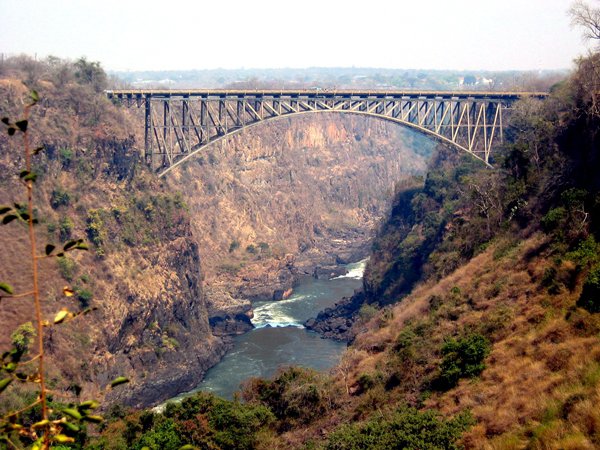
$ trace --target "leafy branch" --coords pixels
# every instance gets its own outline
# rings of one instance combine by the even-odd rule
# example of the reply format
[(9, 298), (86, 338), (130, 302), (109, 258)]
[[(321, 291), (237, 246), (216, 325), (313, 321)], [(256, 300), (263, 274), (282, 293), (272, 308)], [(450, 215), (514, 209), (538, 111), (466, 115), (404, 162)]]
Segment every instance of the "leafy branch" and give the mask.
[[(26, 165), (19, 173), (19, 181), (26, 190), (27, 202), (22, 204), (16, 202), (11, 206), (0, 206), (0, 224), (5, 225), (15, 222), (25, 224), (29, 238), (30, 254), (29, 258), (32, 270), (30, 291), (16, 293), (13, 287), (7, 282), (0, 282), (0, 300), (6, 299), (32, 298), (35, 312), (37, 343), (37, 353), (26, 361), (21, 361), (28, 349), (29, 341), (3, 353), (0, 360), (0, 395), (15, 382), (32, 383), (38, 386), (36, 399), (21, 409), (9, 412), (0, 419), (0, 441), (15, 449), (23, 448), (22, 442), (32, 442), (31, 446), (32, 450), (46, 450), (54, 444), (66, 444), (75, 442), (75, 435), (80, 432), (82, 422), (99, 423), (104, 419), (92, 412), (100, 405), (97, 401), (91, 400), (65, 406), (50, 406), (50, 398), (51, 392), (48, 388), (45, 371), (44, 329), (50, 327), (57, 326), (87, 314), (97, 308), (87, 308), (74, 313), (65, 307), (56, 313), (52, 322), (44, 319), (40, 292), (38, 264), (40, 260), (51, 258), (59, 258), (72, 251), (85, 251), (89, 249), (82, 239), (71, 240), (65, 243), (61, 250), (52, 244), (46, 244), (43, 254), (38, 254), (35, 227), (39, 223), (34, 214), (33, 196), (37, 175), (32, 169), (32, 158), (42, 151), (44, 147), (32, 149), (28, 132), (30, 111), (40, 101), (37, 92), (31, 91), (29, 103), (24, 107), (23, 118), (15, 122), (4, 116), (0, 120), (9, 136), (21, 136)], [(40, 412), (36, 423), (28, 424), (23, 417), (23, 413), (39, 407)], [(129, 382), (125, 377), (119, 377), (111, 383), (110, 388)], [(65, 285), (62, 293), (67, 297), (74, 296), (74, 290)], [(34, 368), (32, 372), (22, 368), (31, 364)]]

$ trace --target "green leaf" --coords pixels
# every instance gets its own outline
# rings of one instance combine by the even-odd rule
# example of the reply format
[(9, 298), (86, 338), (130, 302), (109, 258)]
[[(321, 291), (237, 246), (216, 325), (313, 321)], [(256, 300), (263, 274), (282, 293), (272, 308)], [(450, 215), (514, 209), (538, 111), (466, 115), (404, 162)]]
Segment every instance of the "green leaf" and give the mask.
[(86, 250), (90, 250), (89, 249), (88, 245), (82, 242), (80, 243), (78, 243), (74, 248), (74, 249), (88, 251)]
[(11, 379), (13, 378), (6, 378), (0, 381), (0, 393), (4, 391), (13, 380)]
[(36, 103), (39, 101), (39, 95), (37, 91), (36, 90), (32, 90), (29, 94), (30, 97), (33, 102)]
[(54, 319), (54, 324), (59, 324), (63, 322), (69, 315), (69, 311), (65, 308), (61, 309), (56, 315)]
[(24, 133), (27, 131), (28, 123), (28, 121), (26, 120), (19, 120), (21, 121), (17, 121), (15, 124), (20, 131)]
[(5, 283), (0, 283), (0, 290), (6, 292), (7, 294), (12, 295), (14, 291), (12, 287), (9, 284)]
[(14, 362), (10, 362), (4, 366), (4, 370), (9, 373), (11, 373), (15, 371), (17, 367), (17, 364)]
[(16, 219), (17, 219), (17, 216), (13, 214), (8, 214), (10, 215), (5, 215), (1, 223), (5, 225), (11, 222)]
[(88, 421), (94, 423), (100, 423), (104, 420), (103, 419), (101, 416), (95, 415), (86, 415), (88, 416), (83, 416), (82, 420)]
[(63, 248), (63, 251), (68, 251), (72, 248), (76, 246), (78, 243), (79, 242), (75, 240), (71, 240), (66, 243)]
[(31, 427), (35, 429), (42, 428), (48, 426), (50, 423), (51, 422), (47, 419), (45, 419), (38, 422), (34, 423)]
[(45, 253), (47, 256), (51, 255), (54, 250), (56, 247), (56, 246), (51, 244), (47, 244), (45, 248)]
[(72, 432), (76, 432), (80, 431), (80, 428), (76, 425), (72, 423), (68, 422), (62, 422), (61, 425), (68, 430)]
[(25, 181), (30, 181), (35, 182), (37, 179), (37, 174), (33, 172), (31, 172), (22, 179)]
[(82, 415), (77, 409), (70, 408), (66, 408), (62, 410), (63, 413), (77, 420), (81, 420), (83, 416)]
[(75, 439), (66, 435), (62, 434), (58, 434), (53, 437), (54, 440), (59, 443), (71, 443), (75, 442)]
[(78, 407), (79, 410), (84, 410), (95, 409), (100, 406), (100, 403), (94, 400), (90, 400), (88, 401), (82, 402)]
[(130, 381), (129, 379), (123, 376), (120, 376), (116, 378), (110, 383), (111, 388), (113, 388), (119, 385), (127, 383)]
[(190, 444), (187, 444), (179, 448), (179, 450), (197, 450), (197, 447), (194, 446)]
[(8, 206), (1, 206), (0, 209), (0, 214), (5, 214), (10, 211), (12, 210), (12, 208)]

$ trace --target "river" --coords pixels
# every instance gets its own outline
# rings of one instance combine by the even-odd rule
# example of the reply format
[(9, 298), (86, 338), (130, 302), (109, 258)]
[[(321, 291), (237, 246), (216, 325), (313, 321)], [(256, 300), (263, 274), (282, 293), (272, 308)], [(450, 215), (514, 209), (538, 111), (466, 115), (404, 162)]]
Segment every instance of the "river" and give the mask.
[[(326, 371), (337, 363), (346, 345), (329, 339), (323, 339), (316, 333), (306, 330), (301, 324), (345, 296), (349, 296), (362, 285), (362, 278), (366, 260), (346, 266), (347, 274), (331, 279), (318, 279), (307, 277), (300, 280), (291, 296), (287, 300), (257, 302), (253, 304), (254, 314), (253, 323), (255, 328), (249, 332), (235, 337), (233, 347), (217, 365), (207, 371), (204, 379), (194, 391), (207, 391), (231, 400), (242, 382), (251, 377), (271, 377), (280, 366), (295, 365)], [(176, 400), (190, 394), (188, 393), (172, 399)]]

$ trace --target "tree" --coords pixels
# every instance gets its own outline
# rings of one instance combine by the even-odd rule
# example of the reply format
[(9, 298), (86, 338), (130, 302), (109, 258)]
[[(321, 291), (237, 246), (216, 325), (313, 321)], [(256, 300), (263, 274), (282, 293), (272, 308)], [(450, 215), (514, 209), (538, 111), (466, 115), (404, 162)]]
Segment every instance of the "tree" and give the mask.
[(600, 41), (600, 7), (594, 8), (580, 0), (578, 0), (573, 4), (569, 10), (572, 25), (583, 28), (583, 38)]

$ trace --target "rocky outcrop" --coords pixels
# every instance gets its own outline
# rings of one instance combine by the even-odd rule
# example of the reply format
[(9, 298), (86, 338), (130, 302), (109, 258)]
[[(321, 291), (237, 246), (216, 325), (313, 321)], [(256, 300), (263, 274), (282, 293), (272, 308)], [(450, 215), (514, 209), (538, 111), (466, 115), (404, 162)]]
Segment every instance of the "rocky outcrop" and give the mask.
[(358, 291), (351, 297), (345, 297), (338, 302), (333, 306), (322, 311), (314, 318), (307, 320), (303, 325), (308, 329), (317, 332), (326, 338), (342, 341), (352, 342), (357, 332), (352, 328), (358, 317), (358, 313), (365, 300), (364, 292)]
[[(47, 80), (39, 90), (44, 99), (32, 111), (29, 126), (33, 147), (44, 143), (46, 150), (35, 157), (35, 209), (40, 221), (37, 233), (41, 255), (47, 242), (61, 247), (69, 238), (85, 238), (91, 248), (89, 252), (71, 252), (63, 259), (48, 259), (40, 262), (39, 279), (42, 292), (44, 317), (50, 319), (62, 308), (76, 312), (89, 305), (96, 310), (86, 315), (46, 329), (47, 368), (56, 391), (78, 384), (86, 397), (102, 400), (105, 407), (114, 401), (133, 406), (151, 405), (197, 386), (205, 371), (219, 360), (227, 349), (227, 341), (212, 334), (206, 300), (202, 289), (203, 277), (198, 243), (192, 233), (189, 216), (180, 198), (168, 189), (140, 163), (129, 130), (134, 128), (123, 110), (117, 108), (101, 96), (74, 82), (60, 90)], [(30, 264), (27, 258), (28, 242), (20, 224), (12, 223), (1, 230), (0, 280), (12, 284), (19, 293), (31, 290)], [(21, 139), (0, 135), (0, 165), (7, 175), (0, 178), (0, 205), (22, 202), (25, 195), (17, 177), (23, 165)], [(0, 312), (0, 350), (9, 349), (12, 331), (19, 325), (35, 319), (31, 301), (3, 303)], [(21, 115), (22, 98), (27, 90), (18, 80), (0, 80), (0, 95), (4, 100), (1, 113), (14, 120)], [(131, 380), (125, 389), (105, 390), (113, 378), (121, 375)], [(70, 286), (76, 295), (66, 298), (62, 293), (63, 286)]]
[(205, 290), (208, 307), (209, 321), (213, 334), (220, 336), (242, 334), (254, 328), (251, 321), (253, 315), (251, 302), (246, 299), (233, 298), (223, 287), (213, 286), (208, 286)]

